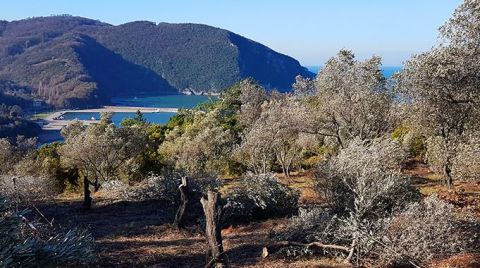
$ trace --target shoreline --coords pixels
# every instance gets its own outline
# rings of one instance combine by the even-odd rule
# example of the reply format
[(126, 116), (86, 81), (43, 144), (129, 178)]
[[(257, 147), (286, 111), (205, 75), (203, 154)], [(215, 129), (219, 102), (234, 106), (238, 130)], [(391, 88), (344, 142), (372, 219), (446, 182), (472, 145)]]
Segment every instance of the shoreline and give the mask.
[[(42, 131), (58, 131), (72, 122), (74, 120), (67, 120), (57, 119), (66, 113), (99, 113), (104, 112), (123, 113), (127, 113), (139, 111), (142, 113), (177, 113), (179, 109), (177, 108), (168, 108), (146, 107), (115, 106), (104, 106), (100, 108), (86, 109), (80, 109), (78, 110), (74, 109), (57, 111), (50, 114), (43, 119), (33, 120), (42, 126)], [(77, 120), (85, 124), (90, 124), (98, 122), (98, 120)]]

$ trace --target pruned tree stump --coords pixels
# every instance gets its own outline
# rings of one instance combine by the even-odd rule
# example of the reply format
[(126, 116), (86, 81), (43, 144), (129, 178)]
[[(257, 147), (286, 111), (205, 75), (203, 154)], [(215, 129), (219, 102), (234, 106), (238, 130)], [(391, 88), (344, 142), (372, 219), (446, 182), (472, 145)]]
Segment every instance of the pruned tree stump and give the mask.
[(179, 228), (183, 228), (185, 225), (185, 216), (187, 209), (187, 208), (189, 201), (189, 197), (188, 180), (186, 177), (182, 177), (180, 186), (178, 188), (180, 192), (180, 204), (176, 214), (175, 217), (174, 223), (173, 223), (175, 227)]
[(212, 191), (208, 191), (207, 196), (207, 200), (204, 196), (200, 200), (205, 214), (206, 226), (205, 232), (207, 241), (209, 247), (207, 251), (207, 263), (205, 267), (214, 267), (216, 268), (227, 267), (226, 259), (224, 255), (222, 239), (221, 232), (221, 226), (220, 222), (222, 215), (223, 210), (219, 203), (219, 194)]
[(84, 175), (83, 178), (84, 197), (83, 208), (86, 210), (90, 210), (92, 205), (91, 191), (89, 190), (90, 182), (87, 177), (87, 176)]

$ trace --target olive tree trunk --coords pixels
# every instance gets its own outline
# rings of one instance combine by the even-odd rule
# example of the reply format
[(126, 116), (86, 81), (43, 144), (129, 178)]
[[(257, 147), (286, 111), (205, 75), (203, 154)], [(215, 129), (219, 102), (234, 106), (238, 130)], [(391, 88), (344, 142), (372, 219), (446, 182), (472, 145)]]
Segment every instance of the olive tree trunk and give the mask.
[(185, 213), (186, 215), (187, 208), (189, 201), (189, 197), (188, 180), (186, 177), (182, 177), (182, 181), (179, 187), (178, 186), (180, 193), (180, 204), (175, 217), (174, 224), (177, 228), (183, 228), (185, 225)]
[(207, 251), (207, 262), (206, 267), (214, 267), (216, 268), (227, 267), (226, 260), (224, 254), (221, 234), (221, 230), (220, 221), (222, 214), (222, 209), (219, 204), (219, 194), (212, 191), (208, 191), (207, 198), (203, 197), (201, 199), (201, 203), (205, 214), (206, 226), (206, 237), (209, 249)]
[(90, 211), (92, 203), (91, 192), (89, 188), (90, 184), (90, 182), (87, 177), (84, 174), (83, 179), (84, 197), (83, 208)]
[(451, 170), (450, 165), (448, 160), (447, 164), (444, 165), (443, 170), (443, 178), (445, 182), (446, 183), (448, 188), (451, 189), (453, 185), (453, 180), (451, 172)]

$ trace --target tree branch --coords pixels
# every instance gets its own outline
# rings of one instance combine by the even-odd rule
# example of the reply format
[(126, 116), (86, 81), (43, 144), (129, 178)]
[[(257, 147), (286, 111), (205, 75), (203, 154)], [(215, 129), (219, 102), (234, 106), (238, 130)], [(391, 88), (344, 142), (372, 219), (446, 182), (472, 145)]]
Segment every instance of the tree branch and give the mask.
[(330, 244), (324, 244), (320, 242), (304, 243), (297, 242), (293, 241), (281, 241), (276, 243), (275, 243), (263, 248), (262, 255), (263, 259), (267, 257), (271, 254), (277, 251), (281, 248), (290, 246), (294, 246), (303, 247), (308, 249), (314, 247), (326, 249), (330, 249), (343, 251), (348, 252), (350, 251), (350, 248), (345, 246)]

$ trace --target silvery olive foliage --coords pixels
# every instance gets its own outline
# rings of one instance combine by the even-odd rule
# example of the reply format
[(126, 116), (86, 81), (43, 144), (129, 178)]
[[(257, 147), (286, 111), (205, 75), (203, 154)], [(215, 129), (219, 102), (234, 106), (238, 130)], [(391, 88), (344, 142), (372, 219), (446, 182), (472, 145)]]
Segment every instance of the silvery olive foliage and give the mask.
[[(447, 256), (458, 252), (473, 251), (478, 247), (478, 223), (464, 219), (459, 219), (455, 214), (452, 206), (434, 196), (421, 200), (418, 191), (409, 185), (409, 180), (400, 173), (399, 166), (404, 156), (401, 146), (387, 138), (368, 141), (354, 139), (347, 148), (343, 149), (320, 167), (317, 187), (330, 203), (331, 209), (315, 209), (308, 211), (300, 211), (297, 217), (292, 218), (286, 229), (276, 235), (276, 239), (295, 241), (306, 243), (315, 242), (338, 245), (350, 248), (350, 252), (323, 250), (327, 254), (342, 254), (348, 258), (379, 257), (379, 262), (386, 264), (413, 264), (418, 265), (437, 257)], [(288, 255), (299, 255), (311, 253), (310, 249), (291, 247), (285, 250)]]
[(454, 178), (457, 178), (469, 180), (480, 180), (480, 133), (478, 132), (473, 134), (468, 138), (466, 142), (458, 146), (456, 155), (453, 161), (452, 174)]
[(302, 152), (317, 145), (318, 141), (314, 134), (306, 132), (305, 118), (308, 116), (307, 110), (300, 102), (289, 96), (272, 97), (269, 101), (265, 101), (261, 107), (261, 112), (256, 120), (251, 127), (246, 129), (242, 137), (242, 142), (235, 151), (237, 158), (245, 163), (248, 169), (257, 174), (270, 172), (274, 160), (280, 165), (284, 174), (289, 177), (293, 166), (298, 163), (302, 155)]
[(8, 197), (11, 202), (20, 203), (50, 198), (56, 194), (57, 194), (55, 182), (47, 177), (25, 176), (0, 175), (0, 192), (4, 197)]
[(430, 136), (426, 141), (427, 148), (425, 156), (425, 160), (428, 162), (430, 169), (438, 174), (443, 174), (445, 179), (452, 174), (448, 175), (453, 167), (452, 166), (452, 159), (456, 156), (457, 148), (460, 143), (456, 141), (452, 142), (449, 142), (439, 136)]
[(298, 215), (291, 218), (290, 219), (286, 227), (282, 231), (275, 234), (275, 238), (279, 240), (292, 241), (297, 241), (306, 243), (315, 242), (313, 241), (331, 242), (336, 228), (338, 228), (338, 216), (334, 214), (331, 210), (323, 208), (315, 207), (311, 208), (299, 208)]
[[(334, 245), (348, 245), (351, 238), (352, 230), (356, 229), (359, 234), (358, 241), (355, 245), (357, 256), (375, 259), (375, 263), (380, 267), (422, 265), (435, 258), (448, 257), (457, 253), (475, 252), (479, 250), (480, 240), (479, 230), (480, 226), (476, 220), (455, 215), (454, 207), (434, 195), (417, 202), (411, 202), (402, 210), (388, 216), (375, 219), (371, 218), (365, 219), (358, 225), (348, 216), (336, 214), (329, 210), (321, 208), (305, 209), (300, 209), (298, 216), (292, 217), (286, 227), (282, 231), (273, 234), (275, 239), (283, 241), (296, 241), (304, 243), (317, 242)], [(298, 256), (312, 253), (311, 249), (293, 246), (283, 249), (283, 253), (289, 256)], [(334, 255), (345, 254), (334, 250), (324, 250), (323, 254)]]
[(440, 30), (441, 35), (446, 43), (449, 44), (458, 46), (465, 45), (470, 48), (475, 48), (475, 44), (478, 44), (480, 36), (480, 27), (478, 22), (480, 21), (480, 3), (475, 0), (464, 0), (462, 4), (456, 9), (453, 15), (446, 24), (441, 27)]
[(440, 36), (443, 40), (439, 45), (428, 52), (417, 55), (407, 62), (398, 78), (398, 89), (412, 105), (412, 120), (421, 132), (432, 139), (435, 149), (429, 149), (431, 155), (437, 155), (428, 162), (433, 168), (442, 174), (448, 185), (452, 185), (452, 166), (458, 146), (476, 132), (480, 126), (480, 86), (480, 49), (480, 27), (480, 2), (472, 0), (466, 0), (455, 12), (453, 16), (440, 30)]
[(436, 258), (448, 257), (456, 253), (462, 253), (473, 252), (479, 249), (480, 236), (478, 232), (480, 227), (478, 223), (473, 220), (466, 218), (460, 218), (455, 213), (453, 206), (442, 200), (433, 194), (419, 202), (413, 203), (407, 206), (405, 210), (395, 215), (390, 218), (377, 249), (380, 258), (383, 262), (397, 265), (406, 264), (410, 261), (420, 264)]
[(227, 193), (227, 204), (225, 208), (225, 219), (227, 222), (236, 221), (244, 222), (253, 219), (258, 219), (278, 216), (282, 216), (295, 213), (298, 208), (298, 202), (299, 194), (298, 192), (279, 182), (275, 175), (270, 173), (257, 175), (249, 172), (242, 180), (243, 181)]
[(347, 147), (339, 151), (337, 155), (333, 156), (320, 166), (317, 176), (317, 189), (326, 199), (333, 211), (338, 217), (338, 223), (334, 231), (335, 240), (331, 241), (351, 248), (349, 259), (355, 254), (359, 258), (371, 250), (375, 243), (372, 237), (377, 236), (381, 233), (385, 224), (385, 219), (394, 213), (401, 210), (408, 204), (421, 198), (418, 191), (410, 185), (408, 178), (402, 175), (400, 171), (400, 166), (406, 155), (400, 144), (388, 138), (382, 138), (371, 140), (363, 140), (356, 138), (351, 141)]
[(25, 138), (20, 136), (14, 141), (4, 138), (0, 138), (0, 174), (4, 174), (13, 173), (16, 166), (23, 161), (28, 158), (27, 156), (33, 152), (35, 148), (37, 141), (35, 138)]
[(248, 79), (242, 81), (239, 83), (240, 93), (238, 100), (241, 104), (239, 114), (238, 113), (239, 122), (247, 129), (251, 127), (259, 117), (262, 111), (262, 105), (271, 98), (264, 88)]
[(145, 179), (139, 183), (133, 186), (128, 186), (124, 191), (124, 198), (128, 200), (134, 201), (157, 200), (162, 200), (167, 202), (171, 204), (175, 203), (178, 193), (178, 185), (180, 184), (180, 180), (173, 178), (166, 178), (168, 177), (154, 175), (152, 174)]
[(406, 153), (400, 144), (388, 138), (382, 138), (366, 141), (357, 138), (352, 141), (347, 148), (340, 150), (338, 154), (332, 157), (321, 165), (316, 176), (317, 180), (317, 190), (324, 195), (330, 205), (335, 211), (344, 212), (355, 212), (359, 218), (372, 214), (377, 215), (388, 213), (405, 202), (416, 196), (415, 190), (409, 184), (409, 180), (401, 174), (400, 169), (402, 163), (406, 157)]
[(87, 232), (77, 229), (69, 230), (65, 232), (46, 229), (40, 225), (36, 225), (26, 220), (25, 215), (29, 210), (19, 211), (14, 210), (9, 202), (5, 198), (0, 196), (0, 267), (55, 267), (71, 265), (85, 265), (93, 261), (95, 257), (93, 249), (94, 243), (92, 236)]
[(242, 134), (242, 143), (235, 148), (234, 154), (235, 158), (243, 163), (247, 168), (247, 169), (256, 174), (266, 173), (270, 171), (275, 160), (273, 148), (273, 138), (269, 130), (271, 129), (265, 124), (259, 122), (254, 124), (251, 128)]
[[(392, 128), (391, 124), (393, 96), (392, 92), (386, 85), (386, 81), (381, 71), (381, 61), (380, 57), (374, 57), (363, 62), (356, 61), (353, 52), (346, 50), (341, 50), (336, 56), (327, 61), (324, 67), (318, 74), (314, 82), (315, 94), (307, 99), (309, 117), (303, 119), (303, 121), (309, 118), (309, 131), (331, 139), (341, 147), (345, 147), (352, 138), (369, 139), (379, 137)], [(293, 87), (300, 91), (311, 92), (312, 83), (307, 80), (298, 78), (296, 83)]]
[(123, 169), (128, 169), (133, 166), (134, 158), (139, 155), (146, 141), (146, 137), (139, 130), (134, 127), (126, 127), (118, 128), (112, 123), (111, 118), (112, 114), (107, 113), (103, 114), (99, 123), (93, 124), (87, 127), (77, 122), (70, 125), (62, 130), (62, 134), (65, 138), (65, 144), (60, 148), (60, 153), (64, 160), (72, 165), (77, 167), (86, 175), (91, 179), (98, 179), (100, 184), (113, 179), (118, 179), (119, 172)]
[(192, 177), (200, 177), (214, 175), (225, 166), (232, 148), (234, 139), (233, 134), (230, 130), (226, 129), (219, 125), (220, 109), (215, 109), (207, 113), (200, 111), (193, 111), (193, 123), (186, 126), (184, 130), (181, 130), (177, 127), (171, 131), (166, 135), (165, 140), (160, 146), (159, 153), (163, 155), (168, 163), (178, 171)]
[(299, 75), (300, 76), (296, 76), (295, 81), (293, 85), (293, 90), (295, 95), (302, 97), (315, 95), (317, 91), (315, 85), (315, 80), (314, 80), (310, 78), (305, 78)]
[[(158, 200), (166, 202), (168, 204), (175, 204), (178, 200), (179, 193), (178, 188), (181, 183), (181, 177), (176, 174), (170, 174), (167, 176), (163, 176), (154, 174), (150, 174), (140, 182), (130, 186), (120, 181), (110, 181), (102, 185), (102, 190), (106, 197), (113, 199), (117, 199), (131, 201), (139, 201)], [(190, 193), (196, 196), (200, 196), (207, 193), (208, 190), (218, 190), (222, 184), (221, 180), (215, 177), (204, 177), (200, 178), (191, 178), (188, 182)]]
[[(337, 239), (337, 235), (341, 223), (339, 217), (330, 210), (328, 209), (317, 207), (311, 208), (299, 208), (297, 215), (289, 219), (289, 220), (285, 227), (278, 231), (271, 234), (275, 240), (282, 241), (291, 241), (300, 242), (306, 244), (314, 242), (320, 242), (326, 244), (333, 244), (342, 242)], [(314, 254), (313, 248), (308, 248), (296, 246), (289, 246), (279, 250), (278, 254), (290, 257), (295, 257)], [(323, 254), (329, 254), (338, 255), (339, 251), (324, 249)]]

